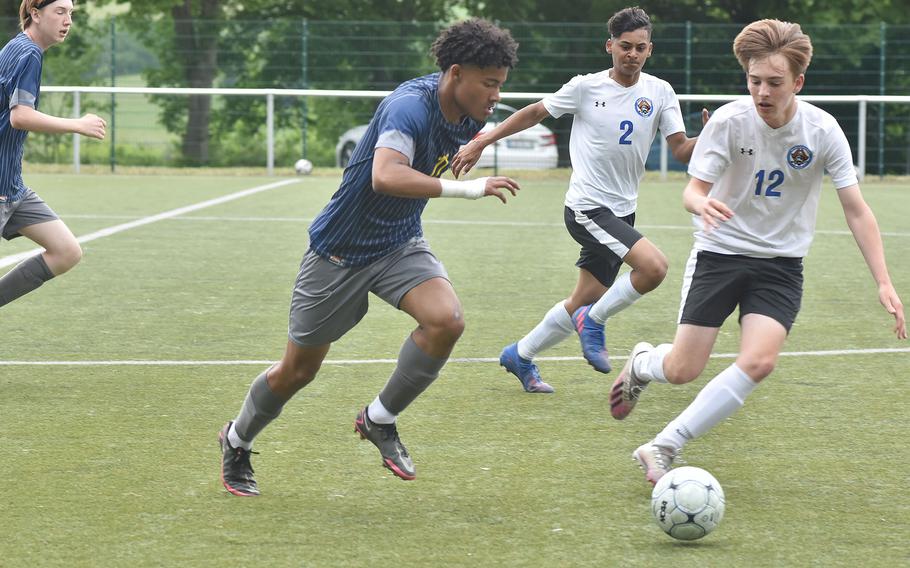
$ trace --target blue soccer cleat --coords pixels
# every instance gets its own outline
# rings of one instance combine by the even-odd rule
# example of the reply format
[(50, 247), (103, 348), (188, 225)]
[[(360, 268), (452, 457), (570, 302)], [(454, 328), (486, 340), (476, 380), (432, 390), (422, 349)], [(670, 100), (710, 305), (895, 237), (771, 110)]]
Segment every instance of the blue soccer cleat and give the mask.
[(588, 316), (591, 305), (587, 305), (576, 310), (573, 315), (573, 323), (580, 338), (583, 356), (594, 369), (602, 373), (609, 373), (612, 369), (605, 344), (604, 325), (596, 322)]
[(508, 372), (516, 376), (522, 384), (525, 391), (531, 393), (554, 393), (554, 388), (542, 381), (537, 366), (530, 360), (522, 358), (518, 353), (517, 343), (513, 343), (503, 349), (500, 358), (500, 364)]

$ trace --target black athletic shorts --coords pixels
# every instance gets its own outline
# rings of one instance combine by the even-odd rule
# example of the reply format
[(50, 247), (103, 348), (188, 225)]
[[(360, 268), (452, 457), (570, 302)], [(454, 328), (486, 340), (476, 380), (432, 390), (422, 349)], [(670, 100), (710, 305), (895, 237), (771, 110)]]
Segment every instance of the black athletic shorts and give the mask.
[(762, 314), (779, 322), (789, 331), (800, 309), (803, 283), (803, 266), (801, 258), (757, 258), (739, 255), (728, 255), (705, 251), (694, 251), (687, 264), (683, 284), (679, 323), (710, 327), (720, 327), (738, 304), (740, 309), (739, 319), (750, 313)]
[(566, 207), (564, 213), (565, 224), (569, 233), (581, 246), (580, 256), (575, 266), (587, 270), (602, 284), (607, 287), (611, 286), (615, 280), (624, 258), (632, 247), (642, 236), (634, 227), (635, 213), (622, 217), (615, 216), (611, 210), (605, 207), (582, 211), (576, 211)]

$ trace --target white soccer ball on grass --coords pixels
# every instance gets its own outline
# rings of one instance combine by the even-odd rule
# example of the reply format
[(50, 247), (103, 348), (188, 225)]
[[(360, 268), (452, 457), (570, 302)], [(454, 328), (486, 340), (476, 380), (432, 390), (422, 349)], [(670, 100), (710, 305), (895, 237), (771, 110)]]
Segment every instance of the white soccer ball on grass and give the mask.
[(652, 491), (651, 510), (657, 524), (669, 535), (680, 540), (695, 540), (703, 537), (714, 530), (722, 520), (725, 508), (725, 498), (723, 490), (719, 483), (708, 471), (695, 467), (687, 466), (671, 470), (660, 478)]
[(313, 170), (313, 163), (306, 159), (300, 159), (295, 162), (294, 166), (295, 172), (299, 175), (309, 175)]

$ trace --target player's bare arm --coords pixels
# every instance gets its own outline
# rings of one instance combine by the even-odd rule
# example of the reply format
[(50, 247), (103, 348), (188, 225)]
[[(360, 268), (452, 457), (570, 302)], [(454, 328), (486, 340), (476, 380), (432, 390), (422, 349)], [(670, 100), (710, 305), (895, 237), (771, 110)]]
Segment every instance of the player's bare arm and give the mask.
[(879, 299), (884, 308), (895, 318), (894, 332), (899, 339), (907, 339), (906, 322), (902, 303), (893, 285), (887, 268), (881, 234), (874, 214), (863, 198), (858, 185), (852, 185), (837, 191), (849, 227), (878, 287)]
[(734, 213), (726, 204), (716, 199), (707, 197), (714, 184), (692, 177), (684, 190), (683, 199), (686, 210), (701, 217), (704, 224), (704, 231), (710, 231), (732, 217)]
[[(375, 192), (398, 197), (413, 198), (428, 198), (444, 196), (461, 197), (472, 199), (487, 196), (494, 196), (506, 204), (505, 191), (515, 196), (520, 188), (516, 180), (503, 176), (495, 176), (466, 181), (441, 180), (412, 169), (406, 156), (398, 151), (387, 148), (377, 148), (374, 155), (372, 175), (372, 185)], [(450, 187), (446, 194), (446, 185)]]
[[(687, 137), (684, 132), (678, 132), (667, 137), (666, 139), (671, 152), (674, 158), (682, 163), (689, 163), (698, 137)], [(703, 127), (709, 119), (709, 111), (703, 107), (702, 111)]]
[(479, 159), (484, 148), (501, 139), (539, 124), (544, 119), (550, 116), (542, 101), (527, 106), (513, 114), (489, 132), (480, 134), (458, 151), (452, 162), (452, 171), (456, 178), (462, 174), (470, 171)]
[(76, 133), (99, 140), (104, 139), (106, 131), (106, 121), (94, 114), (87, 114), (78, 119), (62, 118), (48, 115), (28, 106), (18, 105), (10, 112), (10, 124), (16, 129), (36, 132), (60, 134), (65, 133)]

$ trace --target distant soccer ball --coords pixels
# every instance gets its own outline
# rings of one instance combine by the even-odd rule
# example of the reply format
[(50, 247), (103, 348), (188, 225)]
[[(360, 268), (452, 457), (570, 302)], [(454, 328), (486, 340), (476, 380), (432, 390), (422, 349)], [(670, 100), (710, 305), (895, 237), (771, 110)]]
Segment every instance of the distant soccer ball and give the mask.
[(657, 524), (669, 535), (680, 540), (695, 540), (703, 537), (714, 530), (722, 520), (725, 508), (725, 498), (723, 490), (718, 481), (708, 472), (700, 468), (687, 466), (673, 469), (660, 478), (653, 490), (651, 500), (651, 510)]
[(307, 175), (311, 173), (313, 169), (313, 163), (306, 159), (300, 159), (295, 162), (294, 168), (297, 174), (300, 175)]

